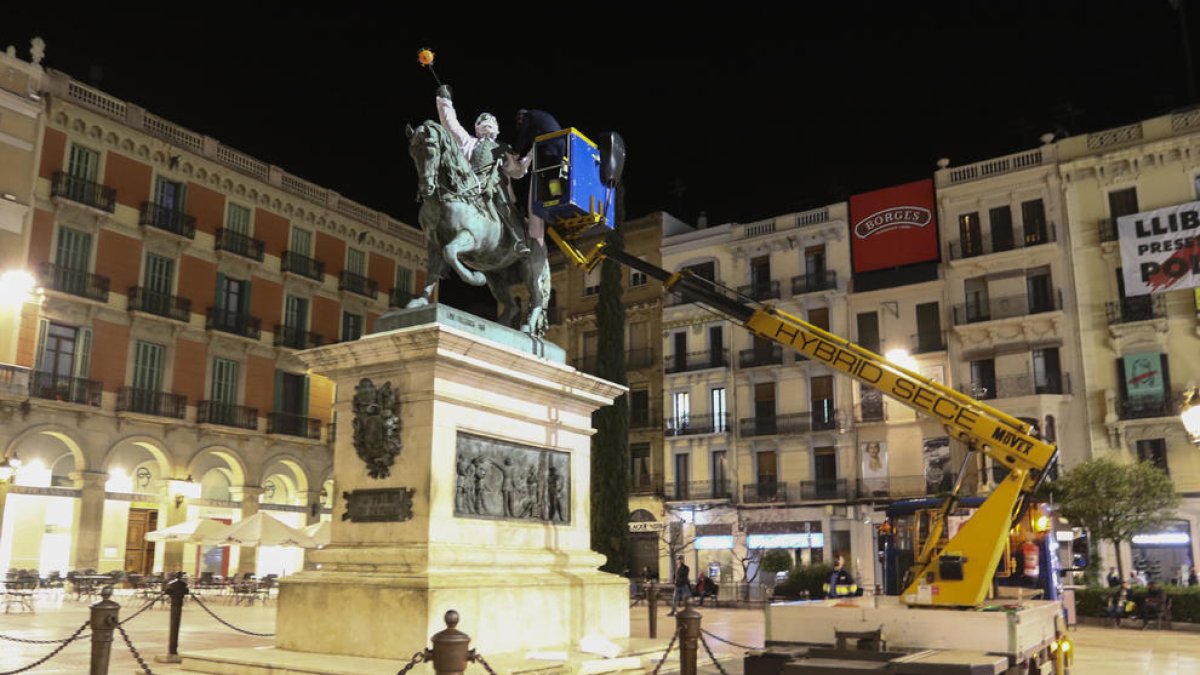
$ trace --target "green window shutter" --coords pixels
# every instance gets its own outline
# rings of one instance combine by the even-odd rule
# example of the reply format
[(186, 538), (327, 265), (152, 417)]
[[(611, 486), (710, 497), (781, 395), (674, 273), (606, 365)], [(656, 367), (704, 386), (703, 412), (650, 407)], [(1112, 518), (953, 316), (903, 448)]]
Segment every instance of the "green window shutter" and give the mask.
[(232, 232), (248, 237), (250, 234), (250, 212), (248, 208), (233, 203), (229, 203), (227, 213), (226, 229)]
[(172, 290), (174, 260), (154, 254), (147, 254), (143, 286), (149, 291), (165, 295), (170, 295)]
[(291, 233), (290, 250), (301, 255), (308, 257), (312, 257), (312, 235), (309, 231), (299, 228), (293, 227)]
[(396, 267), (395, 286), (396, 288), (406, 292), (412, 292), (412, 271), (408, 268), (399, 265)]
[(88, 379), (90, 372), (90, 349), (92, 338), (92, 329), (88, 328), (78, 328), (77, 357), (75, 360), (75, 366), (74, 377)]
[(251, 282), (248, 278), (243, 284), (243, 293), (241, 297), (241, 306), (237, 308), (239, 313), (245, 316), (249, 316), (251, 312), (251, 294), (252, 286)]
[(304, 375), (302, 380), (303, 384), (301, 403), (301, 409), (295, 412), (306, 417), (309, 415), (310, 405), (310, 379), (308, 375)]
[(225, 306), (224, 294), (227, 281), (226, 275), (218, 271), (217, 278), (215, 300), (216, 307), (219, 309), (226, 309)]
[(347, 270), (360, 276), (366, 276), (366, 257), (364, 252), (350, 248), (347, 254)]
[(37, 348), (35, 360), (35, 370), (40, 371), (45, 371), (45, 357), (47, 334), (50, 322), (46, 319), (39, 319), (38, 327)]
[(237, 399), (236, 395), (238, 371), (238, 362), (230, 360), (217, 358), (213, 362), (212, 392), (211, 397), (214, 402), (231, 405), (236, 404)]
[(100, 153), (92, 149), (72, 144), (70, 151), (68, 174), (73, 177), (91, 182), (97, 182)]
[(67, 269), (87, 272), (90, 262), (91, 235), (66, 227), (60, 227), (56, 253), (56, 264)]
[(274, 409), (276, 412), (280, 412), (284, 410), (283, 404), (284, 400), (284, 371), (276, 368), (275, 375), (274, 404)]
[(162, 390), (164, 353), (165, 349), (162, 345), (138, 341), (135, 348), (135, 364), (133, 385), (135, 389), (157, 392)]

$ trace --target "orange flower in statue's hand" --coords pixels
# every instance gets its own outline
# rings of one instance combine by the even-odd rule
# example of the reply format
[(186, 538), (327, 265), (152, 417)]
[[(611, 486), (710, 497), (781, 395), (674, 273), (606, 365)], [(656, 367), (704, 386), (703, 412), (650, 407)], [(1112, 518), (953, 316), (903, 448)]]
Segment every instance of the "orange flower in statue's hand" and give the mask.
[(421, 49), (418, 53), (418, 61), (424, 66), (428, 66), (432, 64), (434, 60), (434, 52), (429, 49)]

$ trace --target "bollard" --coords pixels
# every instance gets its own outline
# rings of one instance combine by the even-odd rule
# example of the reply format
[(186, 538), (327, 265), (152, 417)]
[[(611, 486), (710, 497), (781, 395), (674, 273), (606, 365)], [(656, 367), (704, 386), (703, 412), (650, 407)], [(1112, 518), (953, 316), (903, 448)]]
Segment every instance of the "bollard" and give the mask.
[(109, 668), (113, 638), (113, 633), (119, 622), (118, 618), (120, 605), (110, 599), (112, 595), (112, 585), (104, 587), (101, 592), (102, 600), (90, 605), (90, 625), (92, 633), (92, 647), (89, 675), (107, 675)]
[(649, 624), (649, 636), (652, 640), (657, 638), (657, 597), (658, 595), (655, 581), (651, 581), (647, 587), (647, 601)]
[(462, 675), (466, 668), (471, 654), (469, 649), (470, 637), (456, 628), (459, 622), (459, 614), (454, 610), (448, 610), (444, 617), (447, 628), (435, 634), (431, 638), (432, 645), (431, 654), (431, 659), (435, 675)]
[(167, 584), (164, 592), (170, 599), (169, 636), (167, 656), (155, 656), (155, 661), (159, 663), (181, 663), (181, 658), (178, 654), (178, 642), (184, 599), (190, 593), (182, 572), (176, 572), (174, 579)]
[(697, 675), (697, 659), (702, 615), (693, 608), (693, 599), (689, 597), (684, 601), (685, 609), (676, 615), (677, 624), (676, 628), (679, 642), (680, 662), (680, 675)]

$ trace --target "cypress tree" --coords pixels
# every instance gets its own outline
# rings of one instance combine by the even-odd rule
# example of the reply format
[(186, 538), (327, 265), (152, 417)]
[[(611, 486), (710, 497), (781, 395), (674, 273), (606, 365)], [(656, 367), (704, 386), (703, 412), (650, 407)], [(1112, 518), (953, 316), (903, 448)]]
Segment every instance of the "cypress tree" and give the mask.
[[(593, 550), (608, 557), (602, 570), (618, 574), (627, 573), (629, 561), (628, 543), (629, 495), (628, 394), (618, 397), (613, 405), (599, 409), (593, 415), (593, 424), (597, 431), (592, 440), (591, 475), (591, 538)], [(625, 313), (622, 301), (624, 268), (614, 261), (606, 259), (602, 263), (600, 290), (596, 308), (598, 339), (598, 359), (597, 376), (622, 385), (628, 384), (625, 356)], [(623, 247), (624, 205), (624, 186), (617, 186), (615, 227), (609, 238), (610, 246)]]

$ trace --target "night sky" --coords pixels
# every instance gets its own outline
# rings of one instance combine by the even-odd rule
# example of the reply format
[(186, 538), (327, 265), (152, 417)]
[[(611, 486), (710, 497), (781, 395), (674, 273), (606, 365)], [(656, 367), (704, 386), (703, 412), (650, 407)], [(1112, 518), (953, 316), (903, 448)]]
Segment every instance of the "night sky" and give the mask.
[[(1077, 134), (1133, 121), (1190, 104), (1179, 15), (1168, 1), (1042, 2), (905, 2), (771, 3), (770, 9), (743, 9), (751, 3), (721, 3), (711, 10), (698, 3), (607, 3), (608, 11), (582, 4), (454, 3), (453, 10), (411, 10), (417, 3), (295, 3), (159, 3), (128, 10), (67, 8), (54, 3), (29, 3), (0, 22), (0, 48), (12, 43), (28, 59), (28, 38), (38, 34), (47, 41), (46, 65), (416, 226), (415, 175), (403, 135), (404, 125), (435, 117), (433, 76), (415, 62), (420, 46), (435, 49), (437, 75), (453, 86), (460, 116), (468, 125), (481, 110), (496, 113), (505, 139), (518, 108), (542, 108), (588, 134), (614, 129), (625, 137), (629, 153), (625, 176), (630, 217), (664, 209), (690, 223), (705, 210), (711, 223), (746, 222), (840, 201), (852, 193), (930, 176), (940, 156), (956, 165), (1035, 147), (1041, 133)], [(1200, 24), (1200, 1), (1185, 0), (1189, 27)], [(1195, 49), (1200, 51), (1200, 32), (1188, 29)]]

